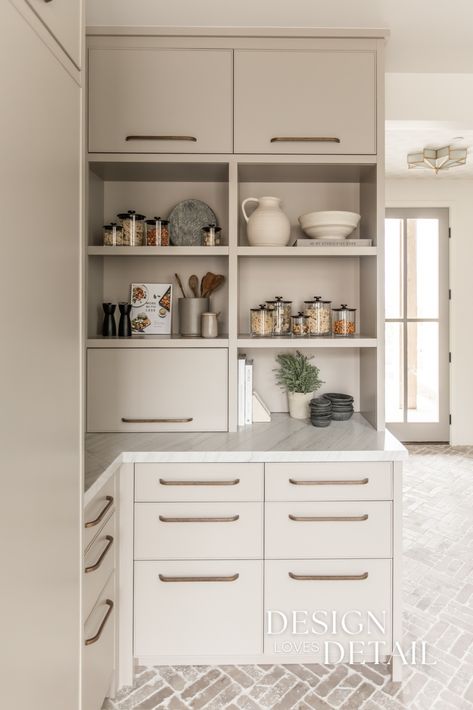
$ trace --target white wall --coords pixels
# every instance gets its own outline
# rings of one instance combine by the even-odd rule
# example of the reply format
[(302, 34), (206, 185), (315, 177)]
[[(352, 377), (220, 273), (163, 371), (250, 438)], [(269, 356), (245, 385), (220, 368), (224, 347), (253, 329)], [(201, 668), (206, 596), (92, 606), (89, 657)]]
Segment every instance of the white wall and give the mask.
[(452, 290), (452, 297), (450, 313), (450, 349), (452, 354), (451, 377), (451, 410), (452, 415), (451, 440), (452, 445), (473, 444), (473, 417), (472, 413), (473, 395), (473, 321), (471, 314), (473, 287), (473, 180), (437, 180), (433, 177), (424, 179), (392, 179), (386, 181), (386, 207), (449, 207), (452, 236), (450, 243), (450, 286)]

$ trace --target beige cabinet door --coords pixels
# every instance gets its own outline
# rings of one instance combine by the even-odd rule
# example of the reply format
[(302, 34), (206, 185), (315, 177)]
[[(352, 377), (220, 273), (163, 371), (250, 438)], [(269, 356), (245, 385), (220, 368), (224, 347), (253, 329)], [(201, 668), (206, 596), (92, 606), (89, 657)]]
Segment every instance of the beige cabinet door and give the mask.
[(84, 646), (82, 660), (82, 710), (100, 710), (111, 685), (115, 664), (116, 610), (115, 583), (115, 576), (113, 572), (106, 585), (100, 594), (96, 604), (84, 624)]
[(87, 379), (87, 419), (89, 432), (126, 431), (227, 431), (228, 369), (228, 351), (224, 349), (197, 348), (187, 349), (89, 349), (88, 354)]
[(302, 51), (249, 51), (235, 51), (235, 153), (316, 154), (376, 154), (376, 56), (374, 51), (316, 51), (312, 50)]
[(26, 0), (59, 44), (73, 61), (77, 67), (81, 67), (81, 30), (82, 0)]
[(89, 54), (89, 151), (95, 152), (140, 153), (232, 153), (232, 107), (233, 97), (232, 74), (232, 52), (228, 50), (124, 49), (111, 49), (90, 49)]

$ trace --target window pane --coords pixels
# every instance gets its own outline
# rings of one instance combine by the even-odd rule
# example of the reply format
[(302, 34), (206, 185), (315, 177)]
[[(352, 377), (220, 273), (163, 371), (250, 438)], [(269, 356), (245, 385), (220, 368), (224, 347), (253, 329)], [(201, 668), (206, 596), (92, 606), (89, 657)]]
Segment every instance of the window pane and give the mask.
[(391, 423), (404, 421), (404, 416), (403, 407), (404, 403), (403, 350), (403, 323), (386, 323), (385, 332), (386, 364), (385, 362), (386, 378), (385, 390), (386, 400), (386, 421)]
[(403, 297), (403, 219), (385, 219), (385, 318), (401, 318), (403, 315), (402, 311)]
[(407, 219), (407, 318), (438, 318), (439, 314), (439, 221), (435, 219)]
[(408, 407), (407, 418), (408, 422), (437, 422), (439, 418), (439, 325), (435, 321), (425, 323), (408, 323), (407, 330), (408, 388)]

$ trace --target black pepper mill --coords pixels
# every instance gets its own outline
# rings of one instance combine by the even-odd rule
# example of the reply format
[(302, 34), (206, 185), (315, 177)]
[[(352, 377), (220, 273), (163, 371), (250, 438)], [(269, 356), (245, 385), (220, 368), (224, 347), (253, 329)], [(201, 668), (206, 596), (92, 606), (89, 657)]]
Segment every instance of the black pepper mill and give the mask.
[(119, 305), (120, 316), (118, 330), (118, 335), (121, 337), (130, 337), (132, 333), (130, 315), (132, 305), (122, 301)]
[(114, 315), (116, 307), (116, 305), (111, 303), (102, 303), (104, 313), (104, 317), (102, 329), (102, 335), (105, 337), (111, 337), (116, 336), (116, 324)]

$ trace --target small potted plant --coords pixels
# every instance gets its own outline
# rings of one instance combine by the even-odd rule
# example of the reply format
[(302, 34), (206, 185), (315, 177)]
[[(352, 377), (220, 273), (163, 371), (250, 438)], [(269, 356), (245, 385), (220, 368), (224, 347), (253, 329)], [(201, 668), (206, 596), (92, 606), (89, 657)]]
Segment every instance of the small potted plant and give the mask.
[(313, 396), (313, 393), (320, 388), (323, 383), (319, 378), (320, 370), (314, 365), (310, 363), (310, 358), (298, 351), (294, 354), (290, 353), (279, 353), (276, 358), (279, 368), (274, 370), (276, 373), (276, 382), (283, 389), (287, 390), (288, 395), (289, 413), (291, 417), (298, 419), (304, 419), (309, 417), (309, 403)]

